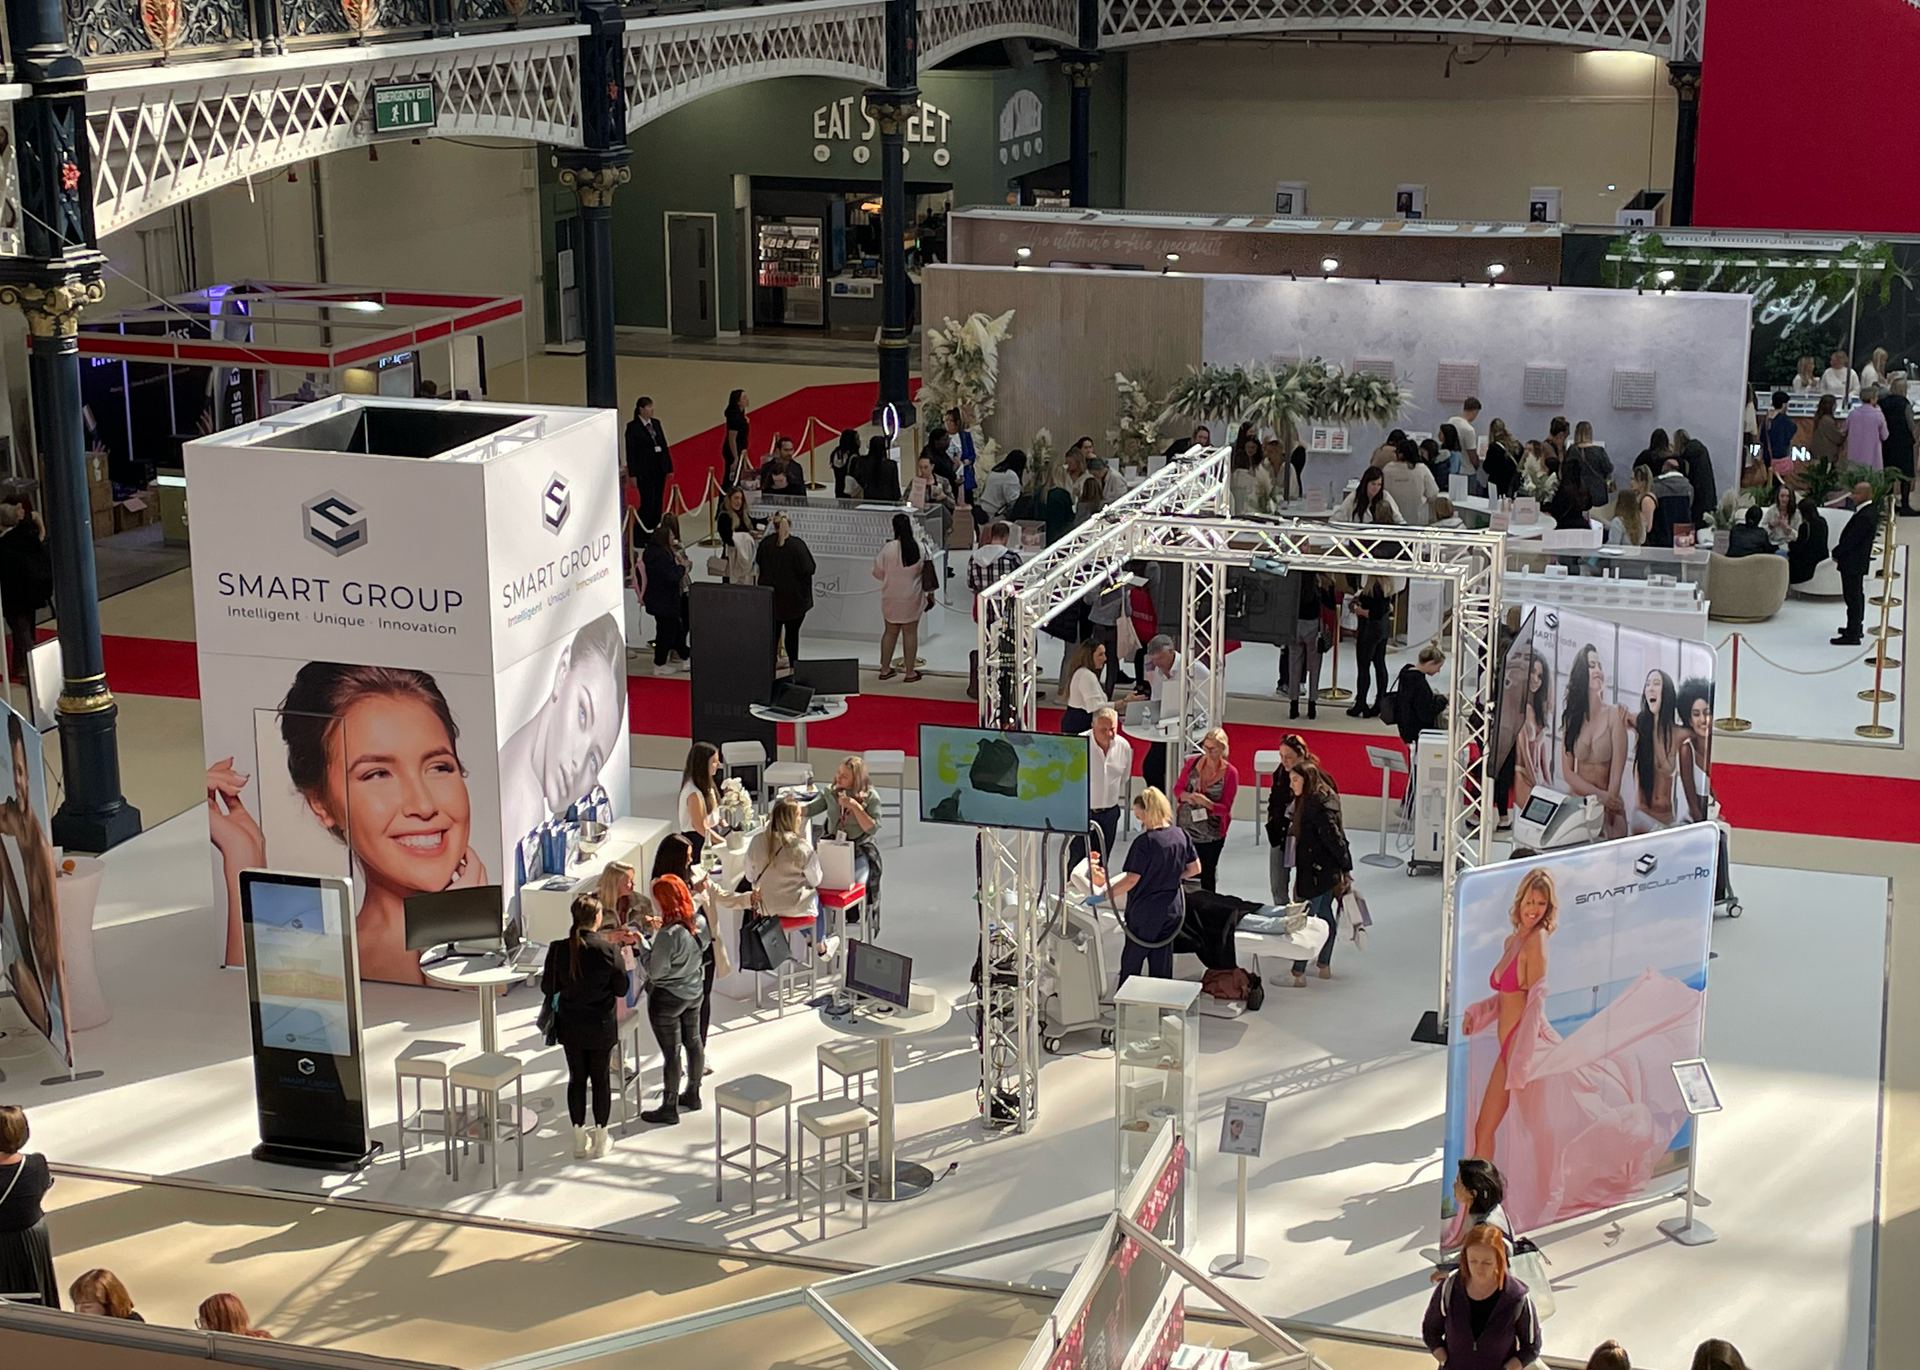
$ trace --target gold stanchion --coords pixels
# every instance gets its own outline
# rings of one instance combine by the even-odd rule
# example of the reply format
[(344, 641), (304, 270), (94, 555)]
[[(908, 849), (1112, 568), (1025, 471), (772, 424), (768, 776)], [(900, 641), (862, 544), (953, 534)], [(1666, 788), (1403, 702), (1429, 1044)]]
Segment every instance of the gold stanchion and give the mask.
[(1888, 655), (1884, 644), (1876, 648), (1875, 652), (1862, 659), (1863, 663), (1870, 668), (1900, 669), (1901, 661)]
[[(1892, 606), (1891, 597), (1883, 594), (1879, 599), (1881, 620), (1878, 636), (1882, 645), (1875, 654), (1874, 683), (1871, 689), (1857, 692), (1859, 699), (1872, 702), (1872, 715), (1869, 724), (1855, 726), (1856, 734), (1865, 738), (1884, 739), (1893, 736), (1893, 729), (1879, 722), (1881, 704), (1894, 701), (1896, 695), (1883, 688), (1883, 675), (1888, 663), (1884, 645), (1890, 635), (1899, 631), (1891, 627), (1888, 621)], [(1894, 544), (1892, 520), (1892, 505), (1889, 501), (1886, 562), (1891, 562)]]
[(803, 427), (802, 436), (802, 446), (807, 450), (808, 474), (807, 488), (812, 491), (827, 488), (817, 478), (817, 443), (810, 442), (811, 436), (817, 424), (817, 420), (812, 416), (808, 416)]
[(1870, 634), (1883, 640), (1902, 634), (1902, 629), (1889, 623), (1886, 611), (1902, 602), (1891, 594), (1892, 569), (1897, 547), (1895, 502), (1891, 488), (1883, 515), (1881, 558), (1881, 594), (1870, 602), (1882, 608), (1882, 624)]
[(1737, 706), (1740, 636), (1737, 632), (1731, 635), (1732, 647), (1728, 715), (1714, 720), (1714, 728), (1719, 731), (1737, 733), (1752, 729), (1752, 722), (1738, 715)]
[(1348, 700), (1354, 696), (1352, 691), (1337, 684), (1340, 655), (1340, 629), (1336, 618), (1333, 634), (1333, 642), (1330, 677), (1330, 683), (1319, 691), (1319, 699), (1326, 701), (1336, 703)]
[(706, 505), (709, 516), (709, 533), (697, 545), (704, 547), (716, 547), (722, 545), (717, 530), (717, 518), (719, 483), (713, 473), (709, 471), (700, 496), (701, 502)]

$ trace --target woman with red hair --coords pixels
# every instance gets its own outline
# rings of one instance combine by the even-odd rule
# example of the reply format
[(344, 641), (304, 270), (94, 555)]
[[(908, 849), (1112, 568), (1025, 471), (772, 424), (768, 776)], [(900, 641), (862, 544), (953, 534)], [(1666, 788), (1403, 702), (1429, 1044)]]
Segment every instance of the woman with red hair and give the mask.
[[(641, 1113), (642, 1120), (651, 1124), (676, 1125), (681, 1110), (697, 1111), (701, 1107), (700, 1084), (705, 1069), (700, 1026), (700, 1010), (703, 997), (704, 951), (712, 936), (704, 918), (696, 913), (689, 887), (676, 875), (665, 873), (651, 883), (653, 911), (644, 935), (649, 1020), (664, 1057), (664, 1093), (660, 1107)], [(681, 1049), (686, 1055), (685, 1093), (681, 1091)]]
[(1524, 1284), (1509, 1273), (1506, 1238), (1497, 1227), (1485, 1223), (1469, 1230), (1461, 1251), (1459, 1266), (1435, 1287), (1423, 1323), (1423, 1339), (1438, 1363), (1450, 1370), (1522, 1370), (1540, 1355), (1542, 1341), (1540, 1323)]
[(246, 1308), (237, 1295), (228, 1291), (209, 1296), (199, 1305), (195, 1325), (199, 1330), (260, 1339), (272, 1339), (269, 1332), (252, 1327)]

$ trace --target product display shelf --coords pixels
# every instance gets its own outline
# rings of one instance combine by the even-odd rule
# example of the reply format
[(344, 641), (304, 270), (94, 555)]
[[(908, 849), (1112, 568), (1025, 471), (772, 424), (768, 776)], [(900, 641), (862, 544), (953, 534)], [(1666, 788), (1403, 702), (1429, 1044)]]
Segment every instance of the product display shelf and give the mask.
[(1191, 1232), (1197, 1193), (1193, 1139), (1199, 1111), (1198, 1052), (1198, 982), (1132, 976), (1115, 995), (1115, 1042), (1116, 1194), (1124, 1193), (1146, 1160), (1161, 1124), (1170, 1121), (1178, 1136), (1186, 1140), (1188, 1161), (1184, 1178), (1185, 1230)]

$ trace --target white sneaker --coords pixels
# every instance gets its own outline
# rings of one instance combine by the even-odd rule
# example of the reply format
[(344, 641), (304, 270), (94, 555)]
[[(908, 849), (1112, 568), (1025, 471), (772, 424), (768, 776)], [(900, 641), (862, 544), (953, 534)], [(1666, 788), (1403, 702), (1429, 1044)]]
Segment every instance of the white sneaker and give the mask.
[(682, 669), (677, 663), (670, 661), (666, 663), (656, 664), (653, 669), (653, 675), (658, 676), (678, 675)]
[(585, 1158), (589, 1155), (590, 1147), (590, 1136), (587, 1128), (577, 1126), (572, 1128), (573, 1140), (573, 1157), (577, 1159)]
[(591, 1158), (597, 1159), (605, 1157), (610, 1146), (608, 1130), (604, 1127), (594, 1127), (591, 1134)]

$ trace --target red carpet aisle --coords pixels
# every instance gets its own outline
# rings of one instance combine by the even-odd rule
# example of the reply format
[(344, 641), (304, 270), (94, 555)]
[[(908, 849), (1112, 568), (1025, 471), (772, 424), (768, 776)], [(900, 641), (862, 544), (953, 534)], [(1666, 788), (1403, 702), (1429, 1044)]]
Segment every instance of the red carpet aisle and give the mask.
[[(1714, 766), (1714, 782), (1727, 819), (1735, 828), (1920, 844), (1920, 781), (1898, 777), (1815, 772), (1723, 763)], [(968, 701), (920, 698), (907, 694), (865, 694), (855, 698), (848, 713), (840, 719), (810, 726), (810, 747), (855, 751), (884, 747), (916, 754), (919, 723), (971, 724), (977, 721), (975, 707)], [(189, 641), (110, 636), (104, 639), (107, 674), (117, 692), (177, 698), (198, 698), (195, 644)], [(690, 729), (689, 685), (685, 678), (630, 677), (629, 710), (632, 730), (648, 736), (686, 737)], [(1342, 793), (1366, 795), (1377, 793), (1378, 776), (1366, 759), (1365, 746), (1385, 734), (1304, 728), (1298, 730), (1327, 764)], [(1276, 747), (1282, 728), (1231, 722), (1236, 755), (1248, 759), (1255, 750)], [(1042, 709), (1040, 727), (1058, 728), (1059, 710)], [(779, 729), (781, 744), (791, 745), (791, 729)]]

